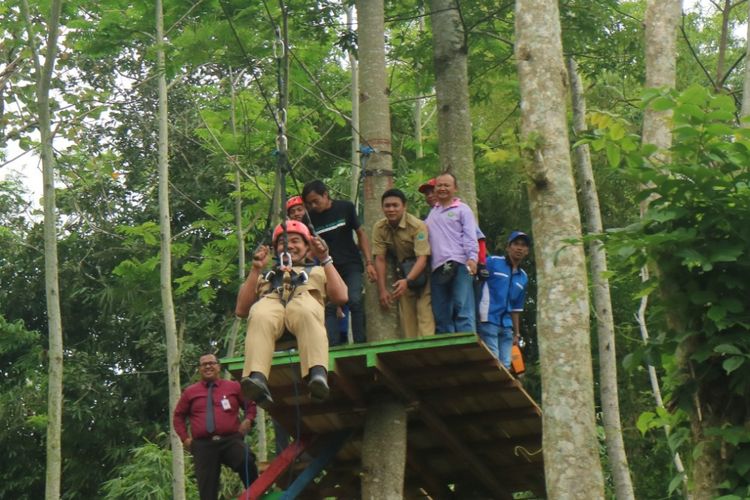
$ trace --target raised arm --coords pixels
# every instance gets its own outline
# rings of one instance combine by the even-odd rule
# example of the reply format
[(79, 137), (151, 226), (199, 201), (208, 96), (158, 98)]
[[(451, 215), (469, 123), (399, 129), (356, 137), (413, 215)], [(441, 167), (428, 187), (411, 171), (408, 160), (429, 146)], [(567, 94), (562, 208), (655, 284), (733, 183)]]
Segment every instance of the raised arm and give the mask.
[(270, 260), (270, 250), (268, 246), (262, 245), (258, 249), (253, 256), (252, 268), (245, 281), (239, 291), (236, 304), (235, 313), (238, 317), (246, 318), (251, 307), (257, 299), (257, 285), (262, 269), (267, 265)]
[(348, 300), (348, 289), (345, 283), (333, 265), (332, 259), (328, 253), (328, 246), (317, 236), (312, 239), (311, 246), (311, 250), (314, 256), (319, 259), (325, 273), (326, 279), (326, 294), (330, 302), (336, 305), (344, 305)]

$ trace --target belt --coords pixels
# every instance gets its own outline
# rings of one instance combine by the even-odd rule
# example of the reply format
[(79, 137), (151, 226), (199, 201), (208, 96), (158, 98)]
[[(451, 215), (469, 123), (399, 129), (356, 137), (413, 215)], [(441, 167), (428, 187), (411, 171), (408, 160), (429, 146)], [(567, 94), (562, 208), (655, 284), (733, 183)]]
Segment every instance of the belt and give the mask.
[(210, 439), (213, 441), (217, 441), (221, 440), (223, 436), (217, 435), (215, 435), (210, 437)]

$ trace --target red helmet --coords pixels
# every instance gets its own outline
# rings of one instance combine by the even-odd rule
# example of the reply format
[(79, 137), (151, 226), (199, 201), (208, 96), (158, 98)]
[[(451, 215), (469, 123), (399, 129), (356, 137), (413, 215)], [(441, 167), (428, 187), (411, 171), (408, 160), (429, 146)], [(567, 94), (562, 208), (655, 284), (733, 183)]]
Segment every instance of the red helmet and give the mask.
[(435, 188), (436, 182), (436, 178), (432, 178), (427, 181), (421, 185), (418, 189), (419, 192), (424, 194), (427, 191)]
[[(306, 225), (301, 222), (293, 220), (286, 220), (286, 229), (287, 233), (295, 233), (301, 235), (305, 240), (310, 245), (311, 236), (310, 232)], [(283, 232), (283, 224), (280, 224), (274, 229), (272, 241), (274, 246), (276, 245), (278, 238)]]
[(287, 212), (291, 207), (298, 205), (303, 205), (303, 201), (301, 196), (294, 196), (290, 198), (289, 198), (286, 204), (286, 208)]

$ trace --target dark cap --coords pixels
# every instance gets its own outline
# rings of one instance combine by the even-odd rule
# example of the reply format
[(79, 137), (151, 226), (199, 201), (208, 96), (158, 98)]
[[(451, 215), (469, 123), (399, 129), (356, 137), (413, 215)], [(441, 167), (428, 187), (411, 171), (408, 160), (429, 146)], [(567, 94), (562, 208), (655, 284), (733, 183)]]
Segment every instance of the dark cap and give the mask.
[(511, 232), (508, 238), (507, 243), (509, 244), (515, 240), (521, 238), (519, 239), (524, 239), (529, 247), (531, 244), (531, 238), (525, 233), (521, 231), (517, 230), (516, 230), (512, 232)]

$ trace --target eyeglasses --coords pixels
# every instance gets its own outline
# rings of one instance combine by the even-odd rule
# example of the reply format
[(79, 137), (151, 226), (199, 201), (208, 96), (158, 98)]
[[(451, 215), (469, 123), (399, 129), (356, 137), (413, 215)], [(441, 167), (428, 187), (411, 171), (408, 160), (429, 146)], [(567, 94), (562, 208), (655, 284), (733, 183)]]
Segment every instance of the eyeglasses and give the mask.
[(211, 361), (207, 362), (203, 362), (198, 365), (202, 368), (214, 366), (218, 364), (216, 361)]

